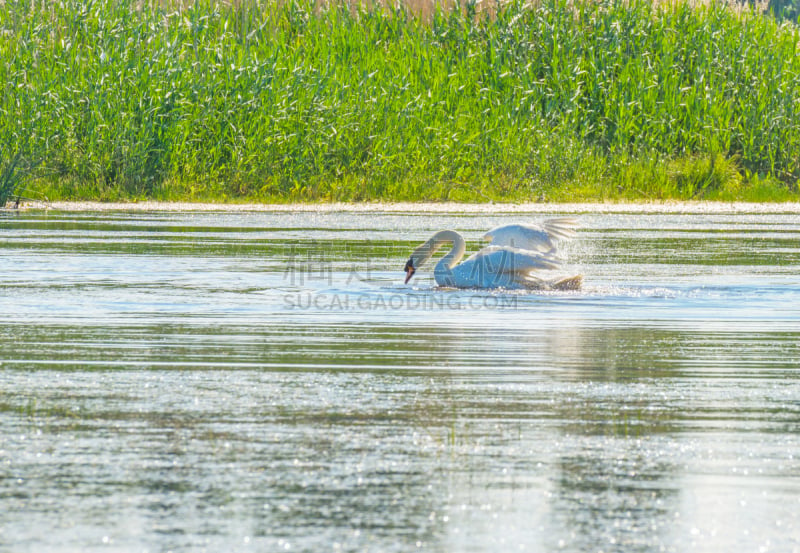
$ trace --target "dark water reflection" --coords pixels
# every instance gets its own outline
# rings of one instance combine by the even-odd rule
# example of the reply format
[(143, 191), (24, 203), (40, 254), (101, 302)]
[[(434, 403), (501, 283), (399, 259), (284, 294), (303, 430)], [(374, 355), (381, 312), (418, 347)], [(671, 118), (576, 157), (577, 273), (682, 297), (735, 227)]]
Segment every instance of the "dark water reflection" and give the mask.
[(409, 250), (438, 228), (454, 227), (476, 240), (481, 231), (503, 221), (543, 217), (387, 214), (123, 214), (2, 213), (0, 222), (0, 550), (5, 551), (620, 551), (800, 551), (800, 225), (796, 215), (581, 214), (584, 228), (569, 251), (572, 268), (585, 273), (586, 287), (580, 293), (532, 294), (434, 290), (430, 277), (405, 288), (400, 269)]

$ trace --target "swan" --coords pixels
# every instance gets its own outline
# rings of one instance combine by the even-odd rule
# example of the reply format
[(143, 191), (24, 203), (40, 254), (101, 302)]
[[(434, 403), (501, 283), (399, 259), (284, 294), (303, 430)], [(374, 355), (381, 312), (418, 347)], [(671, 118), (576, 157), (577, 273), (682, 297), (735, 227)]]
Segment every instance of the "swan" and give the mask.
[(538, 271), (558, 269), (562, 262), (557, 253), (557, 241), (574, 237), (577, 222), (569, 217), (545, 220), (542, 225), (524, 224), (505, 225), (493, 229), (484, 234), (484, 239), (491, 240), (490, 244), (460, 263), (466, 251), (466, 242), (460, 234), (451, 230), (439, 231), (413, 251), (404, 268), (406, 274), (405, 283), (409, 282), (419, 267), (431, 258), (444, 244), (452, 243), (450, 251), (437, 262), (434, 271), (435, 282), (440, 286), (460, 288), (552, 289), (579, 289), (583, 278), (579, 275), (565, 278), (547, 279), (537, 275)]

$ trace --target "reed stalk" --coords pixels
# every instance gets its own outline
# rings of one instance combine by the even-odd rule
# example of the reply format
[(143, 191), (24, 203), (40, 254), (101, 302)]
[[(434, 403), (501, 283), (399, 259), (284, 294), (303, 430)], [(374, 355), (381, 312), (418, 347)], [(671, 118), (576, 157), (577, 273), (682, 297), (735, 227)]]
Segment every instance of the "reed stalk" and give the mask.
[[(767, 183), (778, 197), (796, 194), (800, 170), (800, 63), (798, 26), (765, 16), (755, 8), (730, 9), (719, 3), (708, 4), (554, 0), (432, 7), (422, 18), (400, 4), (381, 7), (296, 1), (227, 3), (205, 0), (177, 4), (123, 0), (61, 0), (54, 2), (6, 0), (0, 6), (0, 142), (13, 145), (21, 128), (27, 129), (43, 162), (34, 176), (36, 184), (51, 197), (114, 199), (145, 197), (164, 198), (296, 200), (431, 199), (590, 199), (648, 197), (738, 197)], [(699, 177), (710, 163), (715, 178)]]

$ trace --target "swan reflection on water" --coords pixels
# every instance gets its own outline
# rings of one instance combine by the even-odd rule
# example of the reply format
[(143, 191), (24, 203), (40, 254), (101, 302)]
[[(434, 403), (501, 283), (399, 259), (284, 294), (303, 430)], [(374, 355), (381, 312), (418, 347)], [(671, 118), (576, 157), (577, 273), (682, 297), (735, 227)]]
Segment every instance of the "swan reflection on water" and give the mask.
[(496, 227), (482, 236), (491, 243), (459, 264), (466, 251), (466, 242), (460, 234), (452, 230), (443, 230), (436, 233), (428, 240), (413, 251), (404, 268), (406, 274), (405, 283), (409, 282), (419, 268), (426, 262), (446, 243), (452, 244), (450, 251), (437, 262), (434, 271), (435, 282), (441, 287), (491, 289), (575, 290), (581, 289), (582, 275), (552, 275), (564, 264), (557, 247), (559, 242), (574, 238), (577, 222), (573, 217), (546, 219), (541, 225), (531, 224), (515, 224)]

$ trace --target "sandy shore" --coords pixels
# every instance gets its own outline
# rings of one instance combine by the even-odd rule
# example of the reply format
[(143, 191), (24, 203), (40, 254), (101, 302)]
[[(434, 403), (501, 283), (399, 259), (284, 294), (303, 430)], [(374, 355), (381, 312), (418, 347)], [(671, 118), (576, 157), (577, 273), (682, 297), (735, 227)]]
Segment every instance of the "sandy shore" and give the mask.
[(164, 202), (149, 201), (137, 202), (57, 202), (27, 202), (20, 205), (19, 210), (37, 210), (44, 209), (69, 212), (216, 212), (314, 212), (318, 213), (335, 212), (443, 213), (447, 212), (474, 213), (609, 213), (677, 213), (700, 214), (753, 213), (800, 213), (800, 203), (678, 202), (602, 203), (560, 203), (556, 204), (540, 203), (487, 203), (473, 204), (451, 203), (388, 203), (376, 202), (354, 203), (262, 204)]

